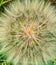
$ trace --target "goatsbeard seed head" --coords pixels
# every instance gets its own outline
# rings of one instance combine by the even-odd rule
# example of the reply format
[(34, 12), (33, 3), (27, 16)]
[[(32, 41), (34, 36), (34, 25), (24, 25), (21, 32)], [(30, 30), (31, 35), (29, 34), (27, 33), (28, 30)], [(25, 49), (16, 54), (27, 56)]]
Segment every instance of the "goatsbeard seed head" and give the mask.
[(5, 9), (4, 13), (1, 13), (0, 22), (0, 41), (3, 43), (0, 43), (0, 53), (3, 54), (1, 55), (6, 57), (6, 61), (8, 62), (12, 62), (13, 64), (14, 65), (19, 65), (21, 63), (23, 65), (39, 65), (40, 62), (40, 65), (43, 65), (41, 64), (46, 63), (47, 65), (48, 60), (52, 60), (55, 57), (56, 53), (55, 54), (56, 50), (56, 28), (55, 30), (56, 26), (56, 17), (55, 8), (50, 5), (50, 3), (46, 4), (45, 3), (44, 1), (34, 0), (25, 0), (21, 2), (20, 0), (15, 0), (15, 1), (11, 3), (6, 7), (3, 8)]

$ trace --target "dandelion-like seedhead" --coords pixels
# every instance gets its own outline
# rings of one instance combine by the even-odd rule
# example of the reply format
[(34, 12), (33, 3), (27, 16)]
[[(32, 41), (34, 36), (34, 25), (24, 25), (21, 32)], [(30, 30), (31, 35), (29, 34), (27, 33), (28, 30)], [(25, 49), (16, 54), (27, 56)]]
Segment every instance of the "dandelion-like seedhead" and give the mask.
[(5, 56), (7, 61), (8, 62), (12, 62), (13, 64), (14, 65), (19, 65), (21, 63), (23, 65), (43, 65), (41, 64), (46, 63), (47, 65), (47, 61), (53, 59), (55, 57), (56, 53), (55, 54), (56, 50), (56, 28), (55, 30), (56, 26), (56, 17), (55, 8), (50, 5), (50, 3), (46, 4), (45, 3), (44, 1), (34, 0), (25, 0), (21, 1), (19, 0), (15, 0), (15, 1), (11, 3), (6, 7), (3, 8), (5, 9), (4, 13), (1, 13), (0, 22), (0, 41), (3, 43), (0, 43), (0, 54), (3, 54), (0, 58), (3, 56)]

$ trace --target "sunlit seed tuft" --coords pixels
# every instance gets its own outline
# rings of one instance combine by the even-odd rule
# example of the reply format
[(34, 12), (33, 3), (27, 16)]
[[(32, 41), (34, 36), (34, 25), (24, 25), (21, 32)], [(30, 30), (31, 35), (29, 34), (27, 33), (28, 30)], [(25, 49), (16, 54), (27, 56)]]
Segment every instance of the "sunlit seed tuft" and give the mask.
[(36, 65), (49, 64), (47, 63), (50, 59), (51, 61), (56, 55), (56, 15), (55, 11), (56, 12), (54, 7), (49, 4), (51, 3), (45, 4), (45, 2), (44, 1), (34, 0), (24, 0), (21, 2), (20, 0), (16, 0), (11, 3), (7, 5), (9, 6), (3, 8), (5, 9), (4, 13), (1, 13), (0, 22), (0, 41), (4, 43), (0, 44), (0, 53), (4, 55), (1, 55), (6, 57), (6, 61), (8, 62), (12, 62), (13, 65), (20, 65), (18, 64), (25, 65)]

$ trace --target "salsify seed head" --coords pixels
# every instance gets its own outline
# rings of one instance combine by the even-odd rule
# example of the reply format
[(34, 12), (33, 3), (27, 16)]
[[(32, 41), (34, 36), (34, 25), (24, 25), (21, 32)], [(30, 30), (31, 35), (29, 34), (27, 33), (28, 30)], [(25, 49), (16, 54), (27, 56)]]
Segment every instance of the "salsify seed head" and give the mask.
[(4, 13), (1, 13), (0, 22), (0, 42), (3, 42), (1, 43), (0, 44), (0, 54), (2, 54), (2, 56), (0, 58), (3, 56), (7, 57), (6, 58), (7, 63), (8, 62), (12, 62), (13, 65), (19, 65), (21, 62), (21, 65), (41, 65), (45, 63), (46, 65), (48, 61), (48, 60), (52, 60), (55, 57), (56, 53), (56, 28), (55, 30), (56, 26), (56, 12), (54, 7), (49, 4), (51, 3), (44, 4), (46, 3), (42, 0), (43, 1), (35, 0), (22, 0), (24, 1), (19, 0), (15, 0), (6, 7), (3, 8), (5, 9)]

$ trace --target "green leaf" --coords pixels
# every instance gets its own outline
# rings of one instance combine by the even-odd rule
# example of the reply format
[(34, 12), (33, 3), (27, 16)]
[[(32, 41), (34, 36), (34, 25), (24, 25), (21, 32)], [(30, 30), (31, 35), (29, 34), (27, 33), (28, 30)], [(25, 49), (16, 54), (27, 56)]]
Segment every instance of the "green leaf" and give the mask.
[(10, 1), (12, 0), (7, 0), (3, 1), (5, 0), (0, 0), (0, 7), (4, 4)]

